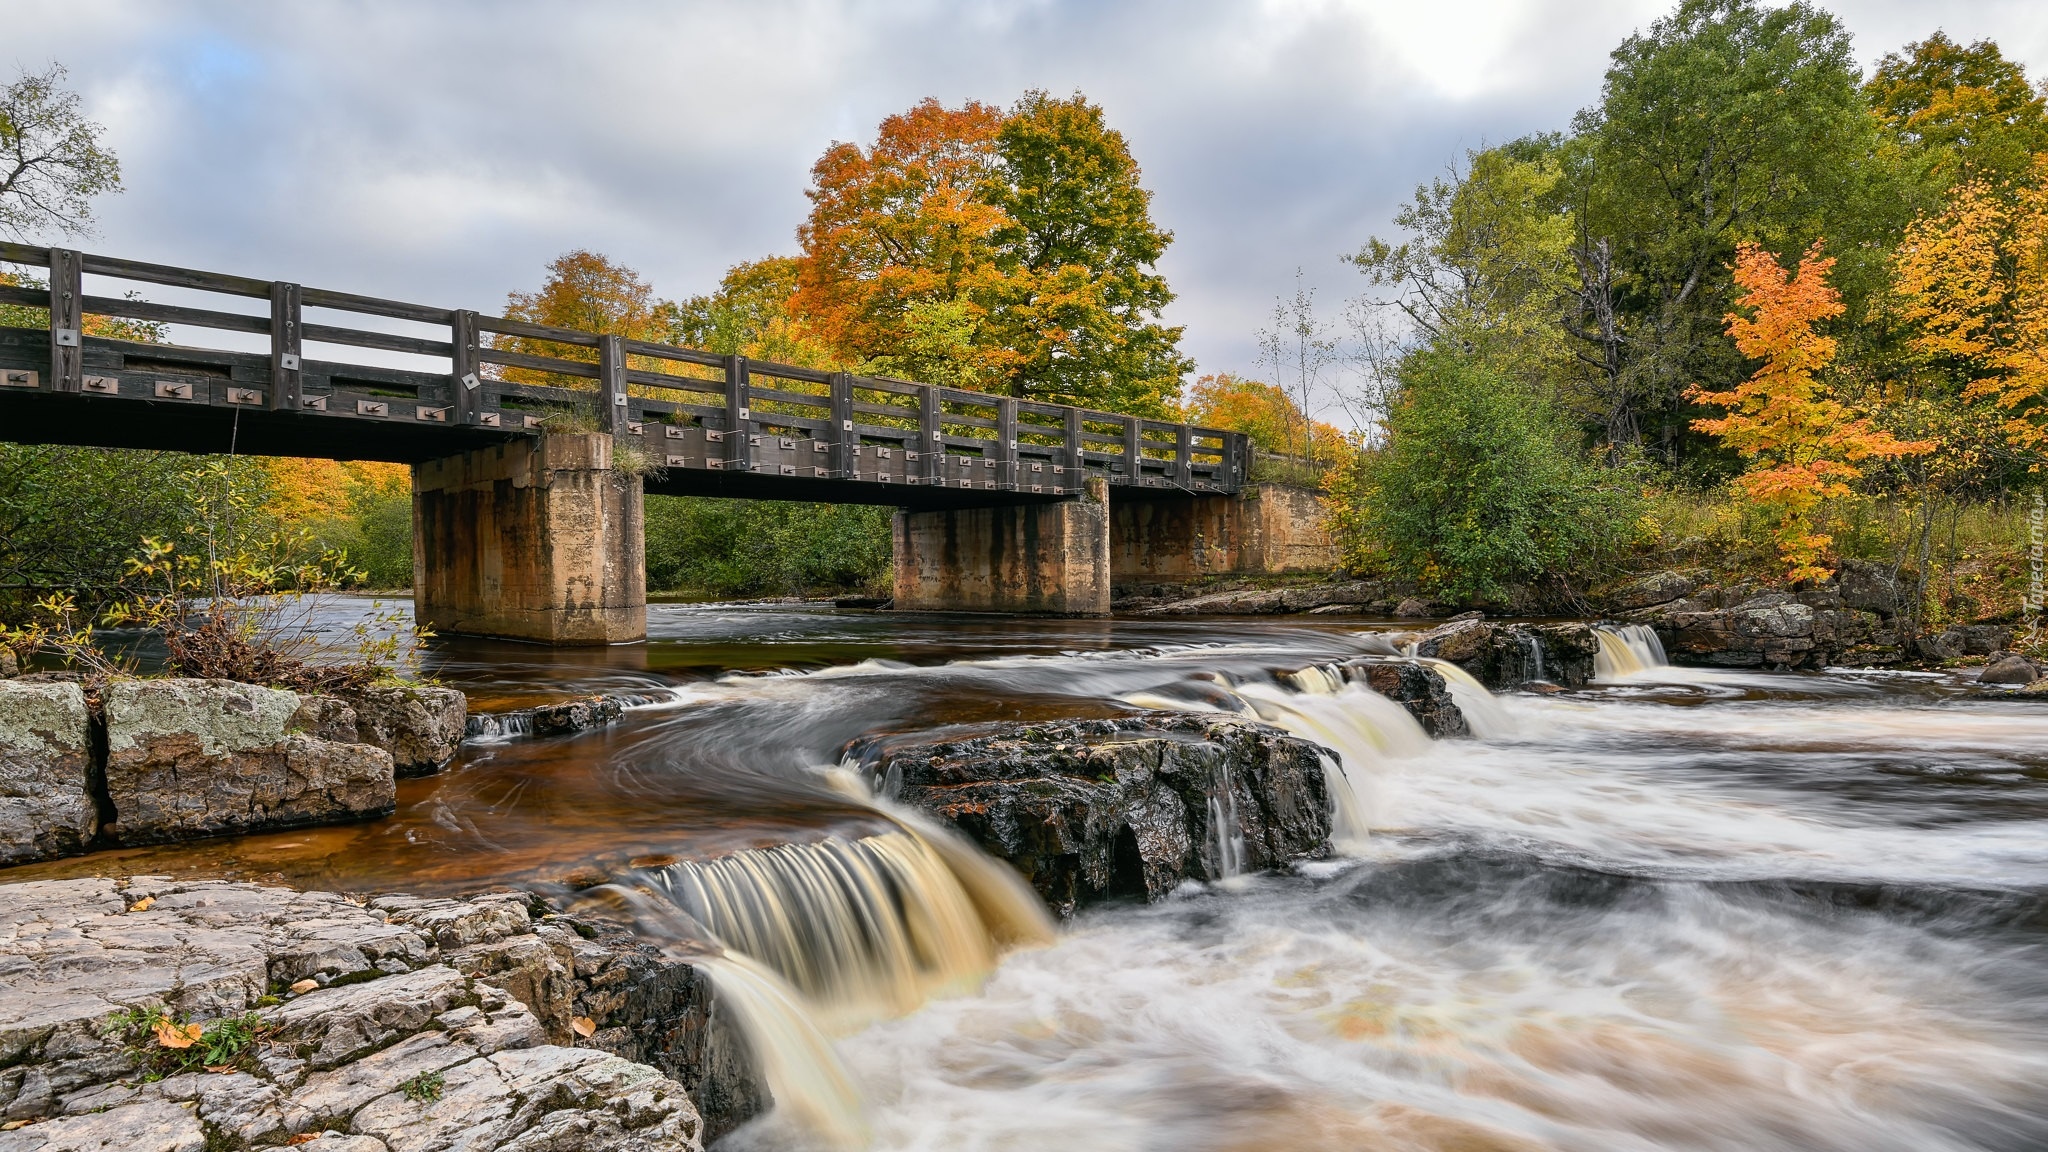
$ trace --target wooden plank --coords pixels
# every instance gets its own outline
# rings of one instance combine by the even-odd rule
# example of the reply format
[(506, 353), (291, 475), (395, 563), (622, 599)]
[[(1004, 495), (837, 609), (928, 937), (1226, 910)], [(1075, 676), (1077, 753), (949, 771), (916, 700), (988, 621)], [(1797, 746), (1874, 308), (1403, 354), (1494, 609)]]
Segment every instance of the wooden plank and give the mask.
[(625, 378), (629, 384), (637, 384), (648, 387), (655, 387), (723, 396), (724, 391), (724, 378), (712, 379), (679, 376), (637, 369), (628, 367)]
[(838, 477), (850, 477), (854, 469), (855, 450), (860, 442), (854, 426), (853, 378), (850, 373), (834, 373), (830, 387), (830, 437), (833, 447), (830, 466)]
[(269, 317), (162, 304), (139, 300), (93, 296), (86, 296), (81, 299), (85, 313), (103, 316), (188, 325), (219, 330), (268, 335), (270, 331)]
[(9, 285), (0, 285), (0, 303), (12, 304), (41, 309), (48, 308), (48, 290), (16, 287)]
[(1017, 479), (1018, 442), (1017, 425), (1017, 401), (1013, 398), (1004, 398), (999, 402), (996, 431), (999, 485), (1006, 489), (1014, 489)]
[(749, 390), (750, 404), (757, 405), (763, 401), (772, 401), (808, 407), (829, 408), (831, 403), (831, 397), (790, 392), (760, 387), (751, 383), (753, 362), (749, 361), (748, 367), (750, 379)]
[(749, 372), (751, 376), (766, 376), (814, 383), (829, 384), (835, 374), (825, 371), (765, 361), (749, 360)]
[(0, 261), (43, 267), (48, 267), (49, 249), (15, 242), (0, 241)]
[(540, 325), (499, 317), (478, 316), (477, 323), (479, 330), (575, 346), (594, 348), (598, 347), (601, 337), (589, 333)]
[(724, 355), (658, 343), (630, 339), (625, 341), (626, 350), (631, 355), (666, 359), (703, 365), (709, 367), (722, 368), (726, 359)]
[(303, 391), (302, 364), (303, 345), (302, 301), (300, 285), (275, 281), (271, 286), (269, 330), (271, 339), (271, 386), (268, 406), (273, 410), (296, 411), (300, 410)]
[[(941, 449), (941, 408), (939, 390), (936, 386), (923, 386), (920, 391), (919, 430), (919, 450), (921, 457), (927, 453), (935, 453)], [(943, 476), (937, 469), (927, 468), (923, 470), (926, 481), (930, 483), (943, 483)]]
[(264, 299), (270, 296), (270, 281), (252, 278), (87, 254), (82, 256), (83, 272), (145, 282)]
[(750, 411), (748, 363), (744, 356), (732, 355), (726, 359), (726, 383), (725, 394), (727, 427), (725, 467), (743, 472), (750, 471), (752, 462), (750, 436), (755, 430)]
[(453, 422), (465, 426), (479, 423), (484, 409), (482, 389), (483, 382), (479, 360), (480, 340), (476, 326), (477, 314), (471, 310), (455, 310), (450, 321), (451, 392), (454, 407)]
[(880, 377), (855, 376), (855, 389), (876, 391), (909, 396), (919, 396), (924, 386), (913, 382)]
[(1082, 434), (1082, 423), (1083, 413), (1078, 409), (1069, 408), (1063, 412), (1064, 422), (1064, 446), (1065, 467), (1076, 469), (1083, 468), (1085, 460), (1085, 452)]
[(52, 247), (48, 250), (49, 284), (48, 313), (51, 347), (51, 379), (48, 384), (49, 390), (64, 393), (76, 393), (82, 390), (83, 362), (83, 317), (82, 256), (75, 250)]
[(447, 342), (373, 331), (307, 323), (303, 325), (303, 338), (310, 341), (436, 357), (453, 357), (453, 344)]
[(300, 295), (303, 305), (438, 325), (452, 324), (455, 310), (425, 306), (324, 289), (303, 288)]
[(596, 364), (525, 354), (490, 348), (478, 348), (477, 357), (480, 362), (497, 364), (592, 379), (597, 379), (600, 371)]
[(628, 418), (628, 397), (625, 375), (626, 355), (621, 338), (615, 335), (604, 336), (599, 348), (600, 360), (600, 388), (598, 420), (615, 438), (624, 434)]

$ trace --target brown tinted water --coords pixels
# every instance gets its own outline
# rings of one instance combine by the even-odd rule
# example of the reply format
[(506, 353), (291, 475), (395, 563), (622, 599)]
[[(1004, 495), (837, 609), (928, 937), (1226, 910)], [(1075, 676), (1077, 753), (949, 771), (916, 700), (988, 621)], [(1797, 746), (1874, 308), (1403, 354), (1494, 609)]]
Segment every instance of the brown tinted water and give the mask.
[[(583, 653), (451, 642), (433, 650), (432, 671), (493, 710), (602, 690), (644, 700), (613, 727), (566, 738), (476, 743), (442, 776), (406, 783), (394, 817), (362, 826), (105, 855), (6, 875), (133, 871), (229, 874), (348, 889), (443, 890), (543, 881), (591, 866), (644, 879), (630, 899), (670, 901), (645, 930), (717, 935), (736, 952), (714, 976), (757, 1013), (756, 1040), (780, 1053), (779, 1112), (727, 1138), (730, 1147), (786, 1149), (870, 1141), (877, 1148), (1946, 1150), (2048, 1148), (2048, 703), (2004, 698), (1949, 675), (1707, 673), (1622, 660), (1616, 681), (1556, 695), (1460, 693), (1479, 738), (1430, 742), (1405, 716), (1326, 665), (1384, 649), (1390, 621), (1058, 622), (657, 606), (648, 645)], [(1107, 714), (1166, 700), (1245, 708), (1332, 747), (1347, 803), (1345, 855), (1292, 873), (1195, 884), (1162, 905), (1103, 907), (993, 965), (992, 941), (1033, 938), (956, 850), (827, 775), (851, 740), (1000, 720)], [(918, 937), (850, 933), (850, 920), (908, 907), (939, 929)], [(716, 866), (668, 862), (787, 842)], [(828, 894), (800, 879), (811, 874), (854, 878)]]

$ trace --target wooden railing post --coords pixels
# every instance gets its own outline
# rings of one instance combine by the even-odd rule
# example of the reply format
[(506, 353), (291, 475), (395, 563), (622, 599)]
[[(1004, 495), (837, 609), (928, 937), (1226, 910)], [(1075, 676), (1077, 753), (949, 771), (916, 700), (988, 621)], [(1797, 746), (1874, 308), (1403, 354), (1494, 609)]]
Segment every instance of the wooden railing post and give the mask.
[(750, 410), (749, 379), (746, 357), (730, 354), (726, 359), (726, 452), (725, 457), (727, 470), (750, 471), (752, 466), (750, 439), (752, 428)]
[(1019, 481), (1018, 459), (1018, 401), (1014, 398), (1003, 398), (998, 401), (996, 437), (997, 481), (1000, 488), (1014, 489)]
[(1067, 407), (1064, 412), (1064, 436), (1066, 480), (1060, 487), (1064, 490), (1078, 490), (1084, 486), (1086, 464), (1082, 414), (1078, 408)]
[(78, 251), (53, 247), (49, 251), (50, 288), (51, 378), (49, 390), (60, 392), (82, 392), (83, 363), (82, 358), (82, 295), (82, 256)]
[(940, 398), (937, 386), (920, 386), (919, 439), (919, 459), (923, 466), (923, 478), (927, 484), (943, 485), (944, 480), (941, 462), (943, 451)]
[(1142, 422), (1138, 417), (1123, 417), (1123, 450), (1126, 476), (1125, 483), (1136, 485), (1142, 483), (1142, 457), (1141, 452)]
[(615, 437), (626, 434), (629, 416), (626, 374), (627, 362), (622, 338), (617, 335), (602, 336), (599, 347), (600, 369), (598, 401), (599, 405), (598, 424)]
[(1249, 439), (1245, 434), (1233, 432), (1225, 434), (1226, 458), (1226, 467), (1233, 491), (1242, 489), (1249, 480)]
[(476, 312), (472, 310), (455, 310), (451, 322), (451, 395), (454, 423), (462, 425), (478, 424), (482, 409), (482, 380), (478, 355), (480, 347)]
[(833, 450), (830, 455), (831, 469), (837, 477), (850, 480), (856, 468), (858, 436), (854, 429), (853, 376), (849, 373), (841, 372), (834, 375), (829, 385), (830, 410)]
[(298, 411), (302, 405), (302, 301), (300, 284), (273, 281), (270, 294), (271, 390), (267, 407), (277, 411)]
[(1191, 486), (1193, 481), (1192, 470), (1193, 440), (1193, 432), (1190, 426), (1184, 423), (1176, 426), (1176, 452), (1170, 480), (1183, 487)]

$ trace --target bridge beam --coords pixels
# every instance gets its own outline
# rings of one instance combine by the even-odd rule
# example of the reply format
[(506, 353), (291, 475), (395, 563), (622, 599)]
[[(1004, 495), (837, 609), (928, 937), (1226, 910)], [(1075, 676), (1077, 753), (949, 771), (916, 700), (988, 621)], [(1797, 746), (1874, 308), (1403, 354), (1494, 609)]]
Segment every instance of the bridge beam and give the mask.
[(417, 619), (440, 633), (497, 637), (565, 646), (614, 644), (644, 640), (647, 629), (642, 480), (612, 469), (613, 437), (597, 433), (552, 435), (467, 452), (414, 466), (415, 610)]
[(1107, 616), (1110, 610), (1109, 511), (1106, 479), (1090, 478), (1080, 496), (1058, 502), (925, 511), (898, 511), (893, 523), (895, 608), (900, 611), (942, 611), (1028, 613), (1070, 616)]
[(1325, 530), (1320, 492), (1290, 485), (1263, 482), (1230, 494), (1184, 494), (1155, 489), (1118, 489), (1110, 505), (1109, 542), (1111, 574), (1117, 584), (1149, 581), (1176, 582), (1218, 575), (1244, 575), (1331, 570), (1337, 566), (1338, 555)]

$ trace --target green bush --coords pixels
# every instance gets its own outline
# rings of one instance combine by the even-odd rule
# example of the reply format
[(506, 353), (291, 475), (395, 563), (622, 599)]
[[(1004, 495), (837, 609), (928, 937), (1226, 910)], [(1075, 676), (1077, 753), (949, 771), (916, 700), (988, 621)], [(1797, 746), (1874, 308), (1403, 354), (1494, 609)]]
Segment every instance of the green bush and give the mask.
[(888, 572), (891, 557), (890, 522), (893, 510), (881, 507), (706, 498), (652, 496), (646, 500), (646, 559), (649, 590), (723, 596), (780, 595), (877, 589)]
[(1429, 593), (1460, 601), (1501, 601), (1513, 586), (1550, 578), (1572, 580), (1590, 576), (1634, 542), (1640, 518), (1640, 483), (1630, 469), (1602, 467), (1589, 459), (1571, 436), (1571, 426), (1536, 389), (1521, 384), (1478, 352), (1433, 346), (1411, 353), (1401, 368), (1402, 395), (1388, 416), (1384, 446), (1361, 454), (1334, 485), (1332, 525), (1352, 567), (1413, 578)]
[(366, 573), (360, 584), (370, 589), (398, 589), (411, 587), (413, 575), (412, 497), (408, 487), (382, 488), (366, 484), (354, 487), (348, 497), (346, 515), (318, 523), (312, 533), (319, 546), (345, 550), (350, 565)]

